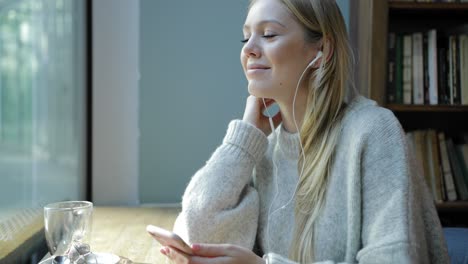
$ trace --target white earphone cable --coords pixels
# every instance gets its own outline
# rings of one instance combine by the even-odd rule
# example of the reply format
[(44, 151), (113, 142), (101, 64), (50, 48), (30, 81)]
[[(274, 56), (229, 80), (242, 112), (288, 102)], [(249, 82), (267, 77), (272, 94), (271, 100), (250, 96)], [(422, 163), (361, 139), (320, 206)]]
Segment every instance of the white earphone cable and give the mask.
[(277, 167), (275, 161), (275, 150), (277, 145), (276, 139), (277, 141), (276, 134), (272, 117), (267, 107), (264, 99), (263, 98), (263, 103), (265, 107), (267, 113), (269, 117), (270, 126), (272, 131), (273, 137), (272, 141), (274, 142), (274, 143), (272, 154), (273, 176), (275, 184), (275, 194), (269, 207), (268, 212), (268, 217), (267, 221), (266, 234), (267, 248), (270, 249), (270, 239), (269, 226), (270, 214), (275, 201), (279, 193), (279, 190), (277, 176)]
[[(299, 184), (299, 182), (297, 183), (293, 194), (287, 203), (270, 213), (274, 203), (279, 193), (279, 190), (277, 178), (277, 167), (275, 161), (274, 156), (276, 145), (276, 135), (271, 115), (267, 108), (267, 113), (269, 117), (270, 124), (275, 142), (275, 148), (273, 148), (272, 161), (274, 168), (273, 172), (273, 176), (275, 183), (276, 188), (274, 197), (270, 204), (269, 210), (268, 211), (266, 232), (267, 250), (270, 250), (270, 232), (269, 234), (270, 226), (270, 220), (273, 214), (277, 213), (276, 212), (285, 208), (294, 200)], [(301, 171), (297, 178), (299, 178), (303, 173), (305, 165), (305, 154), (303, 146), (300, 140), (301, 137), (299, 128), (296, 120), (295, 113), (295, 104), (298, 91), (301, 82), (305, 74), (309, 69), (310, 67), (314, 65), (317, 60), (322, 57), (322, 53), (320, 50), (317, 55), (313, 61), (309, 63), (302, 73), (298, 81), (293, 99), (292, 110), (293, 115), (293, 119), (297, 132), (298, 132), (299, 144), (301, 148), (301, 154), (303, 158), (302, 166)], [(266, 109), (266, 106), (264, 99), (263, 100), (264, 105)]]

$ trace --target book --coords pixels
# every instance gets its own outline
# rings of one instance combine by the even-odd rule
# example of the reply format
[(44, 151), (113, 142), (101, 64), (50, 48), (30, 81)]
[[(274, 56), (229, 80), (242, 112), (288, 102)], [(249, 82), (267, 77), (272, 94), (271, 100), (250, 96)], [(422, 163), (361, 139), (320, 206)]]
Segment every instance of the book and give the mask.
[(444, 37), (439, 37), (438, 44), (438, 57), (437, 61), (438, 69), (438, 103), (441, 105), (445, 105), (450, 104), (450, 101), (448, 81), (447, 76), (448, 78), (447, 53), (447, 42)]
[(431, 180), (431, 186), (433, 194), (435, 201), (440, 203), (444, 200), (443, 195), (443, 190), (442, 179), (440, 170), (439, 147), (438, 148), (437, 132), (431, 129), (427, 131), (426, 135), (427, 153), (427, 158), (430, 178)]
[(460, 164), (461, 171), (463, 176), (463, 178), (465, 185), (468, 189), (468, 156), (464, 154), (464, 151), (467, 155), (468, 149), (468, 144), (457, 144), (459, 145), (455, 145), (455, 147), (456, 155)]
[(461, 104), (464, 105), (468, 105), (468, 74), (466, 74), (468, 71), (468, 35), (460, 35), (459, 37), (460, 43), (459, 47), (460, 51), (460, 73), (464, 73), (460, 75), (461, 96)]
[(438, 134), (440, 154), (442, 166), (443, 173), (443, 177), (447, 199), (449, 201), (453, 201), (457, 200), (457, 193), (455, 189), (454, 180), (453, 181), (452, 171), (447, 150), (445, 135), (443, 132), (439, 132)]
[(412, 49), (413, 51), (412, 44), (412, 35), (404, 35), (403, 38), (403, 103), (406, 104), (411, 104), (412, 102), (412, 81)]
[(396, 35), (393, 31), (388, 34), (388, 51), (387, 80), (387, 103), (395, 103), (396, 101), (396, 81), (395, 83), (396, 75)]
[(428, 64), (428, 35), (427, 33), (423, 33), (423, 43), (422, 47), (423, 51), (423, 78), (423, 98), (424, 104), (429, 104), (429, 74), (428, 69), (429, 71)]
[(428, 32), (427, 36), (428, 40), (427, 59), (427, 63), (429, 82), (429, 105), (437, 105), (439, 101), (438, 96), (438, 76), (437, 51), (437, 33), (436, 29), (433, 29)]
[(465, 182), (463, 175), (463, 172), (459, 161), (457, 156), (454, 144), (451, 138), (447, 138), (446, 141), (447, 151), (450, 162), (450, 164), (452, 168), (452, 172), (456, 190), (460, 200), (468, 200), (468, 187)]
[(448, 87), (449, 95), (448, 93), (449, 100), (449, 104), (453, 105), (454, 103), (454, 90), (455, 92), (454, 83), (454, 36), (450, 35), (448, 38), (447, 59), (448, 57), (448, 74), (447, 79)]
[(417, 104), (420, 105), (424, 104), (424, 75), (423, 70), (424, 72), (423, 53), (423, 34), (420, 32), (416, 32), (412, 34), (412, 66), (413, 100), (413, 104)]
[(401, 104), (403, 104), (403, 37), (401, 34), (397, 34), (396, 37), (396, 41), (395, 62), (395, 93), (396, 93), (395, 97), (396, 103)]
[(462, 144), (458, 145), (459, 150), (461, 154), (463, 160), (466, 168), (468, 169), (468, 143), (464, 143), (466, 144)]
[(454, 40), (455, 44), (454, 51), (455, 51), (454, 58), (454, 90), (455, 88), (454, 95), (454, 104), (461, 104), (461, 81), (460, 62), (461, 64), (460, 57), (460, 48), (459, 35), (454, 35), (455, 39)]
[(460, 65), (459, 46), (458, 35), (449, 35), (449, 47), (450, 57), (449, 61), (450, 65), (449, 74), (449, 84), (451, 84), (451, 104), (461, 104), (460, 87)]

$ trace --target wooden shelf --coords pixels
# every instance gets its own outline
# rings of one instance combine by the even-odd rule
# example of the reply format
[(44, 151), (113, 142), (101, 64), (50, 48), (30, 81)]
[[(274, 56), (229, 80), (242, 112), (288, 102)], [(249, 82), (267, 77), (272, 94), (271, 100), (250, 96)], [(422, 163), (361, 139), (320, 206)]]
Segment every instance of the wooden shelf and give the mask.
[[(435, 23), (435, 25), (441, 24), (445, 27), (447, 23), (451, 26), (458, 24), (462, 21), (467, 21), (468, 3), (430, 3), (408, 2), (390, 2), (388, 7), (389, 15), (394, 18), (404, 18), (403, 21), (408, 26), (406, 19), (410, 19), (411, 21), (418, 22), (418, 18), (422, 18), (427, 22)], [(390, 23), (393, 23), (392, 18)], [(422, 24), (417, 27), (423, 26)]]
[(395, 10), (420, 10), (424, 11), (431, 10), (443, 11), (447, 11), (451, 10), (459, 12), (462, 11), (468, 11), (468, 3), (433, 3), (411, 2), (389, 2), (389, 7), (390, 11)]
[(393, 104), (389, 104), (385, 106), (385, 107), (395, 112), (445, 112), (449, 113), (458, 112), (467, 112), (468, 115), (468, 105), (411, 105)]
[(445, 202), (437, 204), (436, 205), (437, 211), (440, 213), (464, 213), (468, 214), (468, 201), (455, 201), (453, 202)]

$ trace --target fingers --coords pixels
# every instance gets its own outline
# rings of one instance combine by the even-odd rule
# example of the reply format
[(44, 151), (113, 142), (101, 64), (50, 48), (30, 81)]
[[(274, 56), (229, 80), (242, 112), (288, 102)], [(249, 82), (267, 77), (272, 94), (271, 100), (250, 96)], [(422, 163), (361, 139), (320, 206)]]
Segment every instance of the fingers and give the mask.
[(175, 248), (171, 247), (165, 247), (161, 248), (160, 252), (176, 263), (179, 264), (187, 264), (192, 263), (190, 260), (190, 256), (187, 254)]
[[(259, 100), (264, 100), (265, 102), (265, 104), (267, 108), (276, 102), (274, 101), (276, 100), (272, 99), (264, 98), (266, 99), (261, 99)], [(263, 107), (263, 102), (262, 105)]]
[(184, 253), (174, 248), (170, 247), (164, 247), (162, 248), (161, 248), (160, 252), (170, 259), (173, 263), (180, 264), (217, 264), (228, 263), (229, 257), (225, 256), (221, 256), (217, 257), (213, 256), (191, 256)]
[(193, 251), (195, 255), (205, 257), (210, 257), (227, 256), (231, 256), (234, 249), (233, 250), (234, 245), (222, 244), (196, 244), (192, 245), (192, 251)]
[[(248, 109), (254, 110), (254, 112), (259, 113), (263, 112), (264, 109), (269, 107), (270, 106), (275, 103), (275, 100), (274, 99), (262, 98), (258, 98), (254, 96), (250, 95), (247, 99), (247, 103), (246, 104)], [(265, 103), (262, 102), (264, 101)]]
[(217, 257), (211, 258), (194, 256), (192, 257), (191, 258), (189, 264), (225, 264), (232, 263), (232, 260), (228, 257)]
[(177, 264), (212, 264), (245, 263), (264, 263), (263, 260), (250, 250), (239, 246), (228, 244), (195, 244), (191, 246), (194, 255), (188, 255), (172, 247), (165, 247), (161, 249), (161, 252)]
[(274, 123), (275, 129), (282, 121), (282, 117), (281, 112), (278, 112), (272, 119), (273, 121), (273, 125)]

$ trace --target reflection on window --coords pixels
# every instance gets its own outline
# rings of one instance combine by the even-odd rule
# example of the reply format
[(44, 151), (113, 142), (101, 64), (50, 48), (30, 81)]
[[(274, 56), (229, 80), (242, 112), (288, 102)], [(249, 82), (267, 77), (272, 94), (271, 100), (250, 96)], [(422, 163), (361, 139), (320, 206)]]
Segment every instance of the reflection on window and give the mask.
[(38, 210), (47, 203), (55, 201), (85, 198), (84, 156), (85, 138), (85, 85), (84, 64), (85, 60), (84, 15), (84, 0), (0, 0), (0, 227), (10, 220), (11, 216), (25, 211)]

